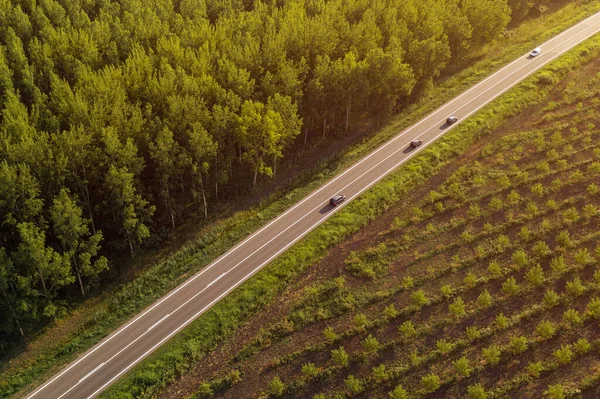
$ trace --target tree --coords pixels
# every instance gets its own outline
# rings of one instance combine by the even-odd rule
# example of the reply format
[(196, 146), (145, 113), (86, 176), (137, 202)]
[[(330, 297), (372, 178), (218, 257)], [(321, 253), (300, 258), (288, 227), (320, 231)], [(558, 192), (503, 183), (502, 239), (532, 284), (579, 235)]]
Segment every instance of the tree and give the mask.
[(192, 126), (192, 129), (187, 131), (188, 137), (187, 147), (191, 157), (191, 170), (193, 178), (192, 183), (192, 191), (195, 203), (197, 196), (198, 184), (200, 188), (200, 193), (202, 198), (205, 218), (208, 218), (208, 206), (207, 202), (203, 176), (208, 173), (210, 162), (216, 155), (218, 149), (218, 145), (212, 139), (210, 135), (201, 124), (197, 123)]
[(86, 295), (83, 281), (83, 277), (94, 277), (108, 268), (108, 263), (106, 258), (102, 256), (97, 256), (100, 249), (100, 243), (102, 239), (102, 233), (99, 231), (91, 236), (88, 227), (89, 222), (82, 217), (82, 211), (70, 197), (68, 190), (63, 188), (58, 196), (54, 200), (53, 205), (50, 211), (55, 235), (62, 247), (64, 256), (68, 259), (73, 268), (79, 284), (82, 296)]
[(494, 40), (505, 28), (510, 20), (511, 11), (506, 0), (463, 0), (462, 5), (465, 13), (473, 29), (477, 34), (473, 36), (472, 43), (475, 47), (479, 47)]
[(339, 348), (331, 351), (333, 363), (339, 366), (346, 367), (347, 367), (349, 363), (349, 357), (345, 350), (343, 346)]
[(389, 397), (392, 399), (408, 399), (409, 397), (408, 392), (401, 386), (403, 385), (397, 385), (394, 389), (393, 391), (389, 392)]
[(109, 197), (114, 219), (120, 223), (122, 233), (125, 237), (130, 249), (131, 255), (134, 256), (134, 248), (146, 238), (150, 236), (150, 231), (146, 225), (149, 221), (154, 212), (155, 206), (151, 205), (138, 194), (134, 185), (134, 175), (126, 167), (117, 168), (112, 164), (105, 178), (105, 183)]
[(282, 382), (280, 378), (276, 376), (269, 383), (268, 388), (268, 392), (272, 395), (276, 396), (280, 396), (283, 394), (285, 387), (284, 383)]

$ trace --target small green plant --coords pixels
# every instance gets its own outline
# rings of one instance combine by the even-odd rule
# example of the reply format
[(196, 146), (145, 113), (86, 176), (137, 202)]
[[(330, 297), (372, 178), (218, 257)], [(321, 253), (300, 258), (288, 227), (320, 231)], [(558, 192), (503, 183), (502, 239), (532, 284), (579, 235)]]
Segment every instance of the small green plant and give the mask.
[(549, 308), (554, 306), (558, 304), (560, 300), (560, 296), (555, 291), (550, 289), (545, 292), (543, 300), (544, 305)]
[(565, 390), (563, 386), (559, 384), (555, 384), (557, 385), (550, 385), (546, 391), (544, 391), (544, 395), (549, 399), (565, 399), (566, 395)]
[(525, 278), (530, 285), (534, 287), (540, 286), (540, 285), (544, 283), (545, 279), (544, 272), (540, 264), (536, 264), (535, 266), (531, 267), (528, 271), (525, 276)]
[[(530, 188), (532, 194), (537, 197), (541, 197), (545, 194), (545, 190), (542, 184), (538, 182), (533, 185), (532, 184), (531, 190)], [(547, 162), (544, 161), (544, 162), (546, 166), (548, 165)]]
[(469, 272), (465, 277), (463, 280), (463, 282), (467, 288), (473, 288), (477, 283), (477, 278), (474, 273)]
[(473, 205), (470, 205), (468, 210), (467, 213), (472, 219), (477, 219), (482, 216), (482, 211), (479, 205), (475, 204), (471, 204)]
[(454, 366), (458, 374), (463, 377), (469, 377), (473, 370), (468, 359), (464, 356), (454, 362)]
[(343, 346), (339, 348), (331, 351), (332, 357), (332, 359), (335, 365), (343, 367), (347, 367), (349, 363), (349, 356), (346, 352)]
[(436, 347), (438, 350), (442, 355), (446, 355), (451, 352), (454, 346), (452, 343), (445, 339), (441, 339), (437, 341), (436, 342)]
[(492, 211), (498, 211), (502, 209), (503, 207), (503, 201), (501, 198), (497, 197), (493, 197), (488, 204), (488, 208)]
[(357, 330), (363, 332), (365, 331), (368, 324), (368, 320), (367, 316), (363, 313), (358, 313), (353, 319), (353, 324)]
[(203, 382), (199, 384), (198, 388), (195, 393), (195, 398), (208, 398), (213, 396), (214, 392), (210, 383), (206, 382)]
[(453, 287), (450, 285), (445, 285), (440, 288), (441, 293), (446, 297), (449, 297), (453, 295), (455, 291)]
[(528, 263), (528, 257), (526, 252), (522, 249), (518, 249), (513, 253), (512, 258), (511, 258), (514, 265), (519, 269), (527, 265)]
[(332, 343), (338, 339), (339, 339), (339, 336), (331, 326), (327, 326), (323, 331), (323, 335), (327, 343)]
[(401, 334), (404, 339), (409, 339), (414, 337), (417, 333), (417, 331), (412, 321), (408, 320), (407, 320), (399, 326), (399, 330)]
[(397, 385), (394, 389), (393, 391), (389, 392), (389, 397), (392, 399), (409, 399), (409, 397), (408, 392), (401, 386), (403, 385)]
[(572, 297), (577, 297), (583, 295), (586, 289), (584, 285), (582, 283), (580, 277), (576, 277), (572, 280), (567, 282), (566, 285), (565, 290), (568, 295)]
[(581, 248), (574, 254), (574, 258), (577, 265), (581, 267), (583, 267), (594, 262), (594, 259), (587, 248)]
[(503, 274), (503, 270), (501, 266), (499, 265), (497, 261), (491, 261), (488, 266), (488, 271), (492, 276), (497, 277), (501, 276)]
[(470, 341), (472, 341), (479, 338), (481, 336), (481, 332), (477, 327), (473, 326), (469, 326), (468, 328), (467, 326), (465, 333), (467, 337)]
[(380, 365), (372, 368), (372, 376), (375, 382), (379, 383), (380, 384), (389, 380), (390, 378), (390, 373), (387, 369), (385, 365), (386, 364), (380, 364)]
[(519, 193), (515, 190), (513, 190), (507, 195), (506, 199), (508, 204), (512, 206), (518, 205), (521, 202), (522, 198)]
[(596, 319), (600, 317), (600, 298), (595, 297), (590, 300), (587, 307), (588, 308), (588, 312), (592, 317)]
[(301, 370), (302, 374), (310, 378), (311, 378), (315, 377), (318, 373), (318, 369), (316, 367), (314, 363), (310, 362), (306, 363), (304, 363), (301, 368)]
[(399, 313), (394, 304), (391, 304), (384, 308), (383, 313), (385, 318), (389, 320), (389, 319), (393, 319), (397, 317)]
[(282, 382), (280, 378), (276, 376), (269, 382), (268, 387), (268, 391), (271, 395), (276, 396), (280, 396), (283, 394), (285, 387), (284, 383)]
[(577, 310), (573, 309), (569, 309), (563, 313), (563, 320), (571, 327), (575, 327), (580, 326), (583, 322), (582, 318), (580, 314)]
[(378, 351), (380, 347), (380, 344), (378, 340), (370, 334), (364, 340), (360, 342), (362, 346), (366, 353), (370, 354), (374, 353)]
[(423, 388), (426, 393), (430, 393), (435, 391), (440, 388), (441, 382), (439, 377), (437, 374), (431, 373), (421, 378), (421, 384)]
[(497, 365), (500, 361), (501, 356), (501, 352), (499, 348), (494, 344), (493, 344), (486, 348), (483, 348), (482, 353), (482, 355), (488, 364), (494, 366), (492, 365)]
[(556, 327), (551, 321), (547, 320), (543, 320), (538, 324), (536, 328), (536, 332), (538, 335), (542, 340), (546, 340), (554, 336), (556, 332)]
[(531, 231), (527, 226), (522, 226), (518, 234), (519, 238), (523, 241), (526, 242), (530, 240), (532, 236), (532, 232)]
[(473, 385), (470, 385), (467, 389), (468, 398), (471, 399), (487, 399), (488, 395), (484, 388), (481, 384), (477, 383)]
[(529, 345), (528, 339), (527, 338), (523, 336), (518, 336), (520, 337), (512, 337), (510, 340), (509, 345), (509, 349), (511, 353), (515, 354), (519, 354), (527, 350)]
[(567, 266), (563, 256), (558, 256), (560, 257), (553, 258), (550, 263), (550, 266), (554, 273), (559, 276), (565, 273), (567, 269)]
[(557, 349), (553, 351), (553, 356), (558, 363), (562, 365), (562, 364), (566, 364), (571, 362), (574, 358), (574, 354), (572, 350), (570, 345), (561, 345), (561, 348)]
[(413, 305), (419, 307), (419, 308), (428, 304), (429, 303), (429, 299), (427, 297), (425, 293), (422, 289), (418, 289), (420, 290), (414, 291), (411, 295), (411, 301)]
[(582, 355), (589, 352), (591, 350), (592, 346), (590, 342), (585, 338), (580, 338), (572, 345), (573, 349), (577, 354)]
[(486, 309), (492, 306), (493, 304), (493, 298), (492, 296), (486, 288), (480, 295), (479, 295), (476, 301), (477, 306), (482, 309)]
[(535, 256), (539, 257), (543, 257), (551, 253), (551, 251), (547, 244), (543, 241), (540, 240), (535, 243), (532, 247), (532, 251)]
[(455, 319), (459, 319), (465, 316), (466, 314), (466, 307), (464, 302), (462, 298), (458, 297), (454, 299), (454, 300), (448, 307), (449, 312), (452, 314)]
[(570, 208), (564, 211), (562, 215), (563, 219), (566, 224), (572, 224), (578, 221), (579, 221), (580, 217), (578, 210), (574, 207), (570, 207)]
[(509, 276), (502, 285), (502, 288), (503, 292), (509, 295), (515, 295), (519, 290), (519, 286), (516, 281), (515, 277)]
[(538, 379), (541, 373), (545, 369), (542, 363), (542, 362), (537, 361), (539, 362), (534, 362), (530, 363), (527, 367), (527, 372), (530, 376)]
[(508, 328), (510, 320), (502, 313), (501, 313), (496, 316), (494, 323), (496, 327), (500, 330), (504, 330), (504, 329)]
[(600, 192), (600, 187), (594, 183), (593, 183), (589, 185), (588, 186), (586, 189), (587, 194), (590, 196), (594, 196)]
[(349, 390), (351, 394), (358, 394), (362, 392), (364, 388), (362, 381), (352, 375), (349, 375), (344, 381), (345, 384), (347, 389)]

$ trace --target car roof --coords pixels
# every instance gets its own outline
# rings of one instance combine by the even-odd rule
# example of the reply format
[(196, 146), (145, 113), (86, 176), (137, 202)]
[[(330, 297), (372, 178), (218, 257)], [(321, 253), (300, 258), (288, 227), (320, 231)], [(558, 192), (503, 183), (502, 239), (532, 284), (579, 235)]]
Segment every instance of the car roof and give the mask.
[(335, 200), (336, 200), (344, 197), (342, 196), (344, 195), (338, 194), (336, 195), (335, 195), (331, 198)]

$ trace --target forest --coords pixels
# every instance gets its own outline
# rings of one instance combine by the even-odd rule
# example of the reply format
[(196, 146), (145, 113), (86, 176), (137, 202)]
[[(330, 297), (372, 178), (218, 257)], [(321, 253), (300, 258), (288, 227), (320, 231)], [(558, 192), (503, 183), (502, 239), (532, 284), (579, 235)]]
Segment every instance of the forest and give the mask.
[(40, 324), (65, 314), (69, 301), (97, 286), (116, 255), (134, 254), (169, 234), (191, 216), (208, 217), (215, 206), (252, 190), (259, 182), (273, 177), (285, 155), (326, 137), (335, 140), (373, 121), (385, 120), (429, 88), (447, 67), (464, 62), (467, 56), (502, 35), (507, 25), (544, 11), (549, 0), (285, 0), (273, 1), (225, 0), (0, 0), (0, 337), (24, 336)]

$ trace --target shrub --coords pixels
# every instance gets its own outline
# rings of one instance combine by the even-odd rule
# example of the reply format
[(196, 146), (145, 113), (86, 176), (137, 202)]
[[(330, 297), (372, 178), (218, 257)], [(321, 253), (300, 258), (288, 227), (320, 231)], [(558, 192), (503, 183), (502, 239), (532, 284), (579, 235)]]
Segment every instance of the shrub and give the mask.
[(558, 384), (554, 385), (550, 385), (546, 391), (544, 391), (544, 395), (549, 399), (565, 399), (566, 397), (565, 390), (562, 385)]
[(530, 202), (527, 203), (526, 210), (529, 215), (533, 216), (537, 214), (539, 210), (538, 206), (535, 203), (530, 201)]
[(392, 399), (409, 399), (409, 397), (408, 392), (401, 386), (403, 385), (397, 385), (393, 391), (389, 392), (389, 397)]
[(530, 376), (538, 379), (541, 373), (545, 369), (542, 363), (543, 362), (531, 362), (527, 367), (527, 371)]
[(386, 368), (385, 364), (379, 364), (381, 365), (372, 368), (372, 376), (375, 381), (379, 384), (388, 381), (390, 377), (390, 373)]
[(495, 261), (491, 261), (488, 266), (488, 271), (492, 276), (497, 277), (501, 276), (503, 274), (503, 270), (501, 266)]
[(591, 343), (586, 339), (584, 338), (579, 338), (573, 345), (573, 349), (576, 353), (581, 355), (586, 353), (590, 351), (592, 347)]
[(588, 304), (588, 312), (591, 316), (595, 318), (599, 318), (600, 316), (600, 298), (595, 297), (597, 298), (592, 298)]
[(302, 374), (306, 376), (311, 378), (315, 377), (318, 373), (318, 371), (316, 367), (313, 362), (307, 362), (309, 363), (304, 363), (301, 368), (301, 370)]
[(482, 216), (482, 211), (479, 205), (475, 204), (471, 204), (473, 205), (470, 205), (468, 210), (467, 213), (472, 219), (476, 219)]
[(412, 321), (408, 320), (407, 320), (399, 326), (399, 330), (402, 335), (404, 339), (409, 339), (415, 336), (417, 332), (417, 331)]
[(436, 347), (441, 354), (445, 355), (451, 352), (454, 346), (453, 344), (445, 339), (441, 339), (437, 341), (436, 342)]
[(560, 257), (553, 258), (550, 263), (551, 268), (557, 275), (561, 275), (566, 272), (567, 268), (567, 266), (563, 257), (564, 256), (558, 256)]
[(414, 285), (414, 278), (413, 278), (410, 276), (406, 276), (403, 278), (402, 285), (405, 289), (412, 288)]
[(465, 277), (463, 280), (464, 283), (466, 287), (471, 288), (473, 288), (477, 283), (477, 278), (473, 273), (469, 272)]
[(509, 349), (511, 353), (515, 354), (519, 354), (526, 351), (528, 348), (528, 342), (527, 338), (523, 336), (518, 336), (520, 337), (512, 337), (510, 340), (509, 345)]
[(593, 204), (586, 204), (582, 209), (583, 214), (586, 219), (590, 219), (600, 214), (600, 209), (596, 206)]
[(572, 350), (570, 345), (561, 345), (561, 348), (553, 351), (553, 355), (556, 361), (561, 365), (569, 363), (573, 360), (574, 354)]
[(366, 315), (362, 313), (358, 313), (353, 319), (353, 323), (355, 327), (358, 331), (364, 332), (368, 324), (368, 320)]
[(443, 285), (440, 290), (443, 296), (448, 297), (452, 296), (455, 290), (454, 289), (451, 285)]
[(339, 336), (331, 326), (327, 326), (323, 331), (323, 335), (324, 335), (326, 341), (331, 344), (332, 343), (338, 339), (339, 339)]
[(454, 362), (454, 366), (458, 374), (463, 377), (469, 377), (471, 373), (473, 370), (468, 359), (464, 356)]
[(494, 344), (493, 344), (486, 348), (483, 348), (482, 353), (482, 355), (488, 364), (492, 365), (497, 365), (500, 361), (501, 356), (501, 352), (499, 348)]
[(520, 195), (516, 190), (512, 190), (506, 197), (507, 203), (513, 206), (517, 205), (521, 202), (522, 198)]
[(594, 262), (594, 259), (587, 248), (581, 248), (575, 253), (574, 258), (577, 265), (582, 267), (591, 263)]
[(356, 378), (352, 375), (349, 375), (344, 381), (347, 388), (352, 394), (358, 394), (362, 392), (364, 388), (361, 380)]
[(481, 335), (481, 331), (474, 326), (470, 326), (466, 328), (466, 335), (469, 340), (474, 340), (480, 337)]
[(564, 222), (568, 224), (572, 224), (576, 222), (580, 219), (579, 213), (576, 207), (571, 207), (563, 212), (563, 214), (562, 214)]
[(349, 363), (349, 356), (346, 352), (343, 346), (339, 348), (331, 351), (333, 363), (338, 366), (347, 367)]
[(520, 230), (518, 234), (520, 239), (523, 241), (527, 242), (531, 238), (532, 234), (531, 230), (526, 226), (523, 226)]
[(536, 287), (542, 284), (545, 280), (545, 278), (543, 270), (540, 264), (538, 264), (534, 266), (526, 273), (525, 278), (529, 283), (531, 286)]
[(441, 382), (439, 376), (435, 374), (431, 373), (421, 378), (421, 383), (425, 392), (430, 393), (435, 391), (440, 388)]
[(497, 328), (501, 330), (502, 330), (506, 329), (509, 325), (510, 320), (502, 313), (501, 313), (496, 316), (494, 323)]
[(462, 298), (458, 297), (454, 299), (453, 303), (449, 304), (448, 309), (453, 316), (457, 319), (458, 319), (466, 315), (466, 309), (465, 304)]
[[(547, 161), (540, 161), (536, 166), (536, 167), (540, 173), (544, 174), (550, 172), (550, 167)], [(532, 193), (534, 192), (532, 186)], [(543, 190), (543, 186), (542, 185), (542, 190)], [(540, 185), (541, 187), (541, 184), (537, 183)]]
[(468, 243), (472, 242), (475, 238), (474, 234), (467, 230), (465, 230), (462, 234), (461, 232), (460, 238), (463, 242)]
[(532, 247), (532, 252), (538, 257), (542, 257), (547, 255), (551, 252), (549, 247), (548, 246), (545, 242), (540, 240), (535, 243)]
[(391, 304), (384, 308), (383, 313), (386, 319), (392, 319), (398, 316), (399, 313), (395, 307), (395, 305), (393, 304)]
[(591, 196), (595, 196), (600, 190), (600, 188), (594, 183), (593, 183), (589, 185), (588, 186), (586, 189), (587, 194)]
[(536, 328), (536, 332), (540, 337), (541, 339), (545, 340), (550, 338), (555, 335), (556, 331), (556, 327), (555, 326), (551, 321), (547, 320), (543, 320), (538, 324)]
[(513, 263), (519, 268), (519, 269), (528, 264), (528, 257), (526, 252), (522, 249), (518, 249), (518, 250), (514, 252), (511, 258)]
[(426, 305), (429, 303), (429, 299), (427, 297), (425, 293), (422, 289), (418, 289), (420, 290), (414, 291), (411, 295), (411, 300), (413, 304), (414, 305), (420, 308), (421, 307)]
[(517, 283), (515, 278), (511, 276), (507, 278), (505, 282), (502, 285), (502, 291), (509, 295), (513, 295), (517, 293), (519, 291), (519, 287)]
[(487, 399), (488, 397), (487, 393), (481, 384), (477, 383), (478, 384), (471, 385), (467, 388), (467, 392), (468, 396), (469, 399)]
[(582, 283), (579, 277), (575, 277), (574, 279), (566, 283), (566, 290), (567, 294), (573, 297), (577, 297), (582, 295), (585, 291), (585, 287)]
[(550, 209), (554, 211), (558, 210), (559, 206), (557, 202), (553, 199), (550, 199), (546, 201), (546, 206)]
[(580, 314), (577, 310), (573, 309), (569, 309), (563, 313), (563, 319), (569, 326), (574, 327), (581, 325), (583, 321)]
[(503, 207), (503, 201), (501, 198), (497, 197), (493, 197), (488, 204), (489, 209), (493, 211), (498, 211), (502, 209)]
[(552, 307), (558, 304), (560, 300), (560, 296), (553, 290), (546, 290), (543, 300), (544, 305), (547, 307)]
[[(545, 190), (542, 184), (538, 182), (533, 185), (530, 190), (531, 190), (531, 192), (534, 196), (541, 197), (544, 195), (545, 191)], [(547, 167), (548, 164), (544, 160), (543, 164), (544, 162)]]
[(276, 376), (269, 382), (268, 387), (268, 391), (271, 395), (276, 396), (280, 396), (283, 394), (285, 386), (279, 377)]
[(484, 290), (478, 297), (476, 301), (477, 306), (483, 309), (486, 309), (492, 306), (493, 302), (493, 300), (492, 296), (489, 292), (488, 290)]
[(506, 249), (510, 247), (510, 239), (508, 236), (501, 234), (503, 235), (499, 235), (496, 241), (496, 248), (498, 252), (502, 252), (506, 250)]
[(211, 397), (215, 394), (213, 390), (210, 383), (206, 382), (203, 382), (199, 384), (198, 388), (195, 393), (195, 398), (206, 398)]
[(375, 352), (379, 350), (380, 345), (378, 340), (370, 334), (369, 335), (369, 336), (364, 339), (361, 343), (362, 346), (365, 351), (370, 354)]

